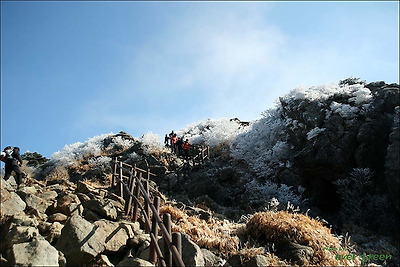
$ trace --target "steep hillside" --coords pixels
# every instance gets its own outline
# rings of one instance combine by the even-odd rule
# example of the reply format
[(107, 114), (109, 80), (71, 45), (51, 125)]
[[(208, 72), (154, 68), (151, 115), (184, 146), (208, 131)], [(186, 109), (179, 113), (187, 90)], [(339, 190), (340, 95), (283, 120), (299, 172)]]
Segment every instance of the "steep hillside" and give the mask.
[[(61, 228), (72, 223), (72, 212), (64, 207), (64, 195), (70, 195), (71, 203), (82, 203), (84, 208), (78, 215), (90, 223), (98, 225), (100, 220), (116, 221), (123, 218), (122, 210), (117, 208), (115, 216), (101, 216), (83, 204), (90, 199), (113, 199), (112, 190), (97, 197), (91, 195), (83, 196), (88, 190), (82, 191), (82, 182), (104, 189), (109, 188), (112, 170), (112, 158), (119, 157), (126, 163), (149, 169), (157, 175), (152, 182), (152, 194), (164, 194), (165, 203), (160, 212), (170, 212), (174, 220), (173, 228), (183, 233), (203, 249), (203, 262), (211, 252), (216, 257), (213, 265), (238, 266), (303, 264), (322, 265), (356, 265), (370, 262), (392, 265), (399, 263), (399, 220), (399, 116), (400, 110), (399, 85), (377, 82), (368, 84), (353, 77), (335, 84), (295, 89), (277, 101), (275, 108), (264, 112), (261, 119), (245, 123), (237, 119), (211, 119), (193, 124), (176, 132), (178, 136), (188, 140), (194, 145), (209, 145), (211, 158), (199, 166), (194, 166), (160, 143), (160, 137), (150, 132), (137, 139), (124, 132), (99, 135), (84, 142), (68, 145), (47, 160), (36, 153), (26, 153), (23, 157), (26, 163), (24, 168), (33, 189), (17, 189), (2, 180), (2, 203), (20, 203), (20, 215), (34, 218), (49, 227), (56, 213), (67, 215), (56, 227)], [(127, 251), (133, 247), (138, 254), (139, 244), (126, 242), (121, 250), (110, 252), (101, 248), (84, 262), (93, 264), (102, 255), (110, 257), (114, 264), (120, 262)], [(47, 207), (33, 213), (26, 198), (29, 194), (41, 199), (46, 191), (54, 191)], [(27, 233), (19, 228), (19, 223), (29, 219), (15, 220), (16, 213), (5, 217), (2, 207), (2, 231), (20, 229), (23, 236)], [(9, 237), (1, 252), (8, 262), (14, 262), (13, 245), (30, 242), (32, 238), (23, 238), (21, 243)], [(50, 245), (56, 246), (59, 236), (51, 237), (46, 229), (39, 230), (38, 234), (51, 239)], [(377, 259), (370, 255), (386, 256)]]

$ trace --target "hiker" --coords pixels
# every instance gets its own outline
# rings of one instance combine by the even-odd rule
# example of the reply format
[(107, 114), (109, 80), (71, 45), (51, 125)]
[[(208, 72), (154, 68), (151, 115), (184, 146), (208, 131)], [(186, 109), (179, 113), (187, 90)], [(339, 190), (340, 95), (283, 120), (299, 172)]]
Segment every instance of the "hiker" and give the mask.
[(193, 146), (189, 144), (189, 140), (187, 138), (185, 142), (183, 145), (183, 150), (185, 158), (188, 159), (189, 154), (189, 150), (191, 146), (192, 147)]
[(15, 180), (19, 189), (19, 187), (22, 182), (22, 174), (20, 168), (22, 164), (22, 160), (20, 155), (20, 151), (19, 147), (14, 147), (8, 146), (3, 150), (1, 159), (5, 164), (5, 173), (4, 180), (8, 180), (11, 175), (12, 171), (14, 171), (16, 175), (15, 176)]
[(177, 138), (175, 133), (171, 138), (171, 144), (172, 152), (175, 152), (176, 154), (176, 144)]
[(183, 137), (179, 138), (178, 138), (176, 142), (177, 153), (178, 157), (182, 155), (183, 141)]
[(164, 141), (165, 147), (168, 147), (169, 146), (168, 142), (169, 144), (169, 139), (170, 139), (167, 134), (165, 134), (165, 138)]

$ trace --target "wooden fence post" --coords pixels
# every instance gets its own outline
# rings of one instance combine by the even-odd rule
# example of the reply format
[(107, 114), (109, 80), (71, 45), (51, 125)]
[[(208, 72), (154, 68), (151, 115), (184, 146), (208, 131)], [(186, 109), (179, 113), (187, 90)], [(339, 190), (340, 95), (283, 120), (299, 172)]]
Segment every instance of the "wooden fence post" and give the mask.
[(136, 199), (135, 202), (133, 214), (132, 216), (133, 222), (136, 222), (138, 218), (138, 213), (139, 205), (138, 201), (139, 201), (140, 192), (139, 183), (141, 182), (142, 174), (143, 173), (139, 172), (139, 181), (136, 182), (135, 191), (134, 191)]
[(120, 197), (123, 198), (123, 183), (122, 185), (123, 177), (123, 163), (121, 160), (119, 163), (120, 172), (119, 173), (119, 187)]
[[(150, 213), (150, 207), (149, 202), (148, 204), (146, 200), (145, 203), (145, 212), (148, 218), (151, 218)], [(146, 180), (144, 186), (146, 192), (148, 196), (150, 196), (149, 191), (149, 182), (150, 181)], [(145, 232), (146, 234), (150, 232), (150, 230), (147, 224), (145, 224)]]
[(117, 172), (118, 163), (118, 159), (119, 158), (115, 157), (114, 164), (114, 171), (112, 176), (111, 187), (112, 189), (115, 185)]
[(129, 179), (129, 183), (128, 185), (130, 194), (126, 194), (128, 195), (128, 200), (126, 202), (126, 211), (125, 213), (128, 217), (132, 212), (132, 201), (133, 197), (132, 196), (134, 192), (135, 183), (135, 179), (133, 170), (131, 168), (131, 174)]
[[(153, 241), (153, 239), (150, 244), (150, 250), (149, 261), (154, 264), (156, 263), (157, 259), (157, 254), (155, 250), (156, 243), (155, 245)], [(151, 232), (155, 237), (157, 240), (158, 232), (158, 225), (156, 219), (156, 215), (159, 215), (157, 214), (153, 214), (152, 219)], [(153, 204), (158, 214), (159, 210), (159, 206), (160, 200), (158, 196), (157, 195), (154, 199), (154, 203)]]
[[(172, 266), (172, 253), (169, 249), (166, 238), (164, 238), (164, 256), (166, 264), (168, 267)], [(163, 222), (169, 234), (170, 236), (171, 234), (171, 216), (169, 213), (165, 213), (163, 217)]]
[[(182, 256), (182, 245), (181, 234), (179, 233), (172, 233), (172, 240), (173, 244), (176, 248), (181, 258)], [(178, 266), (178, 262), (177, 264), (173, 258), (173, 266)]]

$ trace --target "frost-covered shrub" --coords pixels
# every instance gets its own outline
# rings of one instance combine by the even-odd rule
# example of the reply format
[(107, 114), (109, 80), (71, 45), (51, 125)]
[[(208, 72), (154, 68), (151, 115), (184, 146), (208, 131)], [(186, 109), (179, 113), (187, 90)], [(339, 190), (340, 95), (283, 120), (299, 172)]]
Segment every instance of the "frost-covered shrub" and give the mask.
[(366, 83), (366, 81), (364, 80), (360, 80), (360, 78), (357, 78), (352, 76), (346, 79), (342, 80), (339, 81), (339, 86), (351, 85), (360, 84), (365, 85)]
[(234, 158), (246, 161), (253, 169), (257, 173), (261, 176), (266, 176), (270, 175), (272, 171), (271, 166), (284, 166), (289, 156), (290, 146), (286, 141), (285, 123), (281, 116), (281, 111), (280, 109), (264, 111), (264, 117), (256, 122), (251, 124), (247, 130), (247, 131), (237, 136), (236, 140), (231, 144), (231, 153)]
[(108, 168), (112, 165), (110, 165), (112, 160), (112, 159), (108, 157), (103, 156), (99, 156), (101, 157), (93, 158), (89, 159), (88, 162), (91, 167), (96, 168), (104, 172)]
[(129, 139), (125, 139), (120, 136), (115, 136), (117, 137), (113, 138), (111, 143), (112, 144), (108, 145), (115, 149), (121, 150), (129, 148), (133, 146), (134, 145), (134, 141)]
[(151, 132), (147, 132), (149, 133), (145, 134), (140, 138), (141, 146), (143, 150), (144, 154), (148, 155), (155, 154), (153, 153), (159, 154), (167, 150), (165, 148), (161, 143), (161, 139), (160, 136)]
[(128, 155), (128, 160), (132, 161), (133, 162), (134, 162), (140, 158), (140, 157), (136, 152), (132, 152), (132, 153)]
[(245, 185), (247, 193), (250, 195), (250, 202), (260, 202), (261, 199), (269, 205), (272, 203), (276, 204), (276, 208), (284, 209), (287, 207), (288, 203), (292, 203), (293, 205), (297, 206), (301, 204), (301, 196), (294, 193), (290, 187), (284, 184), (279, 185), (275, 183), (268, 181), (261, 183), (253, 179), (252, 181)]
[(109, 134), (105, 134), (96, 136), (87, 140), (86, 142), (82, 143), (78, 142), (73, 144), (64, 146), (63, 150), (54, 153), (51, 158), (51, 162), (56, 163), (60, 165), (67, 166), (71, 165), (78, 160), (82, 159), (85, 157), (91, 157), (100, 156), (104, 148), (103, 145), (103, 140), (113, 134), (111, 133)]
[(359, 111), (360, 110), (356, 107), (353, 107), (347, 104), (341, 104), (334, 101), (333, 101), (330, 106), (331, 111), (338, 114), (342, 117), (344, 118), (351, 119), (357, 116), (357, 114)]
[(281, 100), (287, 102), (298, 100), (304, 100), (306, 99), (310, 101), (325, 100), (335, 95), (341, 95), (349, 97), (349, 101), (358, 104), (365, 103), (369, 102), (372, 98), (371, 91), (362, 84), (356, 83), (358, 84), (345, 84), (341, 85), (337, 84), (328, 84), (316, 86), (308, 87), (302, 87), (296, 88), (292, 90), (287, 94), (282, 97), (281, 96)]
[(390, 203), (387, 195), (377, 195), (372, 193), (372, 182), (373, 172), (368, 168), (354, 168), (347, 178), (335, 181), (334, 184), (338, 186), (338, 192), (342, 199), (342, 207), (341, 212), (342, 220), (346, 222), (351, 222), (357, 225), (376, 230), (382, 228), (390, 227), (390, 222), (393, 221), (393, 212), (390, 211)]
[(221, 119), (209, 119), (199, 122), (188, 125), (187, 127), (178, 131), (177, 134), (179, 137), (183, 137), (190, 140), (190, 143), (194, 144), (198, 144), (203, 143), (213, 147), (217, 146), (224, 143), (228, 143), (234, 140), (237, 136), (239, 134), (246, 131), (246, 127), (242, 126), (234, 120), (223, 118)]

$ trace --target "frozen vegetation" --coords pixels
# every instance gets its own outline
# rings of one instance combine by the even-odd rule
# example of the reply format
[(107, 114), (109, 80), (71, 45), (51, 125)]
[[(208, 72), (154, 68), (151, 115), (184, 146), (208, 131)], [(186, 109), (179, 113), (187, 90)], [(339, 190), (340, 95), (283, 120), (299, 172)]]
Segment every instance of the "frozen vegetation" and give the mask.
[[(199, 169), (189, 165), (189, 174), (180, 186), (174, 189), (170, 197), (178, 202), (209, 209), (222, 216), (237, 221), (241, 218), (246, 221), (258, 210), (269, 214), (260, 214), (249, 221), (258, 233), (257, 225), (265, 224), (265, 235), (271, 238), (267, 228), (273, 224), (272, 216), (278, 216), (280, 220), (276, 228), (281, 232), (284, 219), (292, 220), (298, 215), (288, 215), (286, 211), (305, 213), (309, 208), (311, 216), (325, 217), (338, 233), (353, 232), (355, 241), (359, 244), (358, 250), (383, 253), (394, 255), (396, 251), (389, 239), (383, 238), (378, 248), (374, 247), (374, 235), (394, 236), (397, 243), (399, 234), (394, 227), (398, 222), (399, 171), (399, 86), (395, 84), (390, 85), (380, 82), (367, 84), (356, 78), (349, 78), (338, 83), (294, 89), (276, 101), (275, 107), (262, 112), (261, 118), (250, 122), (243, 122), (238, 119), (209, 119), (191, 124), (175, 132), (178, 136), (188, 140), (195, 145), (205, 144), (210, 147), (211, 159)], [(161, 137), (151, 132), (145, 134), (138, 139), (121, 132), (117, 134), (110, 133), (93, 137), (84, 142), (68, 145), (53, 155), (49, 161), (37, 158), (34, 171), (39, 179), (95, 180), (106, 184), (110, 177), (112, 157), (121, 156), (126, 163), (149, 167), (158, 174), (154, 182), (161, 186), (165, 175), (177, 181), (178, 173), (186, 162), (175, 155), (161, 143)], [(193, 234), (192, 227), (200, 231), (201, 227), (194, 226), (193, 221), (204, 224), (199, 218), (191, 219), (172, 206), (168, 210), (174, 212), (182, 231)], [(211, 239), (204, 233), (200, 243), (207, 247), (222, 246), (219, 242), (208, 244)], [(313, 231), (310, 226), (315, 221), (308, 221), (307, 215), (299, 229)], [(290, 225), (286, 231), (295, 237), (299, 237)], [(322, 256), (325, 252), (322, 244), (315, 247)], [(236, 238), (232, 244), (236, 248), (238, 244)], [(338, 259), (330, 259), (329, 263), (335, 263)], [(382, 247), (389, 248), (385, 253)], [(31, 153), (28, 157), (37, 157)]]

